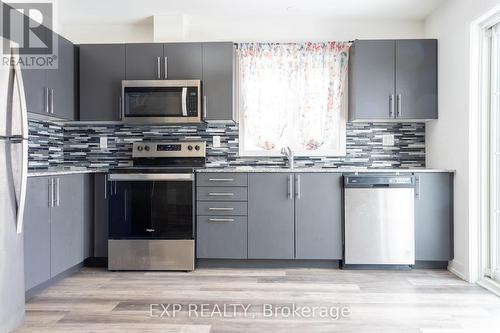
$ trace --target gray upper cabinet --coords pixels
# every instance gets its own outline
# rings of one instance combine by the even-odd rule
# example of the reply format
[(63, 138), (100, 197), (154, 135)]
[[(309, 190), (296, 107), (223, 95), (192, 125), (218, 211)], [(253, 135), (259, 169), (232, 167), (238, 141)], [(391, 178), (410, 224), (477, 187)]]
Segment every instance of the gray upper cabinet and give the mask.
[(416, 121), (437, 119), (437, 40), (414, 39), (416, 40), (356, 40), (351, 48), (349, 70), (349, 120), (354, 121)]
[(168, 43), (163, 45), (164, 49), (163, 68), (163, 79), (180, 80), (187, 80), (202, 79), (202, 43)]
[(248, 259), (294, 259), (294, 209), (293, 186), (293, 175), (285, 173), (250, 173), (248, 176)]
[(453, 259), (453, 193), (453, 174), (449, 173), (416, 173), (415, 227), (415, 254), (416, 260), (427, 261), (447, 261)]
[(125, 45), (121, 44), (88, 44), (79, 46), (80, 72), (80, 120), (87, 121), (107, 121), (120, 120), (121, 114), (120, 104), (121, 90), (121, 82), (125, 77)]
[(135, 44), (125, 44), (126, 55), (126, 80), (153, 80), (162, 78), (163, 44), (155, 43), (139, 43)]
[(25, 288), (26, 291), (42, 283), (50, 278), (50, 206), (50, 178), (42, 177), (28, 179), (27, 189), (26, 208), (24, 220), (24, 246)]
[(71, 42), (53, 32), (53, 38), (57, 39), (58, 51), (58, 68), (47, 70), (47, 89), (49, 89), (49, 113), (53, 116), (68, 120), (76, 120), (77, 116), (75, 104), (75, 47)]
[(437, 94), (437, 40), (432, 40), (396, 40), (396, 83), (397, 119), (437, 119), (438, 115)]
[(82, 175), (70, 175), (55, 178), (55, 204), (51, 211), (51, 278), (61, 273), (84, 260), (84, 230), (83, 209), (84, 211), (83, 188), (84, 184)]
[(201, 43), (169, 43), (165, 44), (155, 43), (140, 43), (136, 44), (126, 44), (126, 80), (151, 80), (166, 79), (177, 80), (198, 79), (202, 79), (202, 58)]
[(338, 260), (342, 259), (342, 174), (328, 173), (299, 173), (295, 175), (295, 259), (334, 259)]
[(203, 59), (203, 113), (205, 121), (220, 121), (224, 122), (229, 121), (237, 121), (234, 106), (234, 94), (235, 54), (233, 42), (216, 42), (214, 43), (203, 43), (202, 49)]
[(23, 79), (25, 90), (27, 108), (29, 112), (37, 113), (68, 120), (77, 120), (77, 114), (75, 104), (75, 47), (70, 41), (47, 29), (41, 30), (47, 34), (52, 34), (52, 38), (57, 40), (56, 44), (58, 47), (57, 53), (58, 61), (57, 68), (51, 69), (35, 69), (23, 68)]
[(349, 72), (349, 116), (350, 120), (372, 120), (393, 118), (394, 114), (393, 108), (393, 104), (395, 76), (394, 70), (395, 66), (394, 41), (390, 40), (356, 40), (350, 49)]

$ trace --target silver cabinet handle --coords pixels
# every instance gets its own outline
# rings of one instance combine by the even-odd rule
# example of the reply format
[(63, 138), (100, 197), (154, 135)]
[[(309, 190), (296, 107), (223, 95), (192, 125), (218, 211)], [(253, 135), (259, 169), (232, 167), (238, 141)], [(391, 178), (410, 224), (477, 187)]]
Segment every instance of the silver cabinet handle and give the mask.
[(288, 181), (287, 186), (287, 197), (290, 199), (292, 199), (292, 175), (288, 175), (287, 178)]
[(44, 98), (45, 96), (44, 111), (47, 113), (49, 113), (49, 90), (48, 88), (44, 88)]
[(394, 117), (395, 101), (394, 94), (391, 94), (389, 97), (389, 102), (390, 100), (389, 107), (389, 117), (393, 118)]
[(209, 221), (212, 222), (234, 222), (234, 219), (230, 218), (209, 218)]
[(51, 89), (50, 92), (50, 113), (53, 114), (54, 112), (54, 89)]
[(210, 209), (208, 210), (217, 211), (232, 211), (235, 209), (231, 207), (211, 207), (207, 209)]
[(211, 192), (207, 195), (212, 196), (234, 196), (234, 193), (228, 193), (230, 192), (226, 193), (212, 192)]
[(49, 200), (49, 202), (48, 203), (49, 207), (54, 207), (54, 179), (52, 178), (51, 177), (48, 181)]
[(300, 199), (300, 175), (295, 175), (295, 197), (298, 199)]
[(105, 178), (104, 183), (104, 199), (107, 199), (107, 181)]
[(157, 71), (157, 78), (160, 79), (161, 77), (161, 72), (160, 57), (157, 57), (156, 69)]
[(58, 178), (56, 178), (56, 206), (59, 207), (60, 205), (60, 179)]
[(397, 96), (397, 117), (401, 117), (402, 115), (402, 96), (403, 95), (399, 94)]
[(420, 193), (421, 181), (420, 176), (415, 176), (415, 186), (416, 184), (415, 192), (415, 196), (416, 200), (420, 200)]
[(164, 59), (164, 79), (167, 79), (168, 77), (168, 57), (165, 56)]
[(206, 119), (207, 115), (207, 99), (206, 95), (204, 96), (203, 97), (203, 118)]
[(225, 182), (231, 182), (235, 180), (231, 178), (210, 178), (209, 181), (213, 181), (218, 182), (216, 181)]

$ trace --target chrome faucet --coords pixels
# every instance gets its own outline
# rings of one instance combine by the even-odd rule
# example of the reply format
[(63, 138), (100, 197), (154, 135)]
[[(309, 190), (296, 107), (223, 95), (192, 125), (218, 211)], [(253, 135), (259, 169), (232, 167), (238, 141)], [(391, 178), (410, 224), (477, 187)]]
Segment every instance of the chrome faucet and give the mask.
[(281, 150), (281, 154), (285, 156), (287, 160), (288, 164), (288, 167), (292, 169), (294, 168), (294, 156), (293, 152), (289, 146), (285, 147), (284, 146)]

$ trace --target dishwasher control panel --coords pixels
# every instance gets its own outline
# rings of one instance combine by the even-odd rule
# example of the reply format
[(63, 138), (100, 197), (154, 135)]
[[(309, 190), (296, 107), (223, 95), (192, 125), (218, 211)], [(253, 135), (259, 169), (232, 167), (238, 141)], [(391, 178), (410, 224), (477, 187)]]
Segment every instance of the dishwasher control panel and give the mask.
[(415, 181), (414, 176), (412, 175), (397, 176), (393, 175), (345, 175), (344, 178), (344, 187), (405, 187), (414, 187)]

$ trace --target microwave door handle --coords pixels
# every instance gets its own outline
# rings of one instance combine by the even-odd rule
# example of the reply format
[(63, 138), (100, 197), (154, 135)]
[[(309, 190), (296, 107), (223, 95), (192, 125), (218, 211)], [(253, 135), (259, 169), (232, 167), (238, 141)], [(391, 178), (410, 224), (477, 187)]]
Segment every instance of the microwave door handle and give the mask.
[(182, 115), (185, 117), (187, 117), (187, 87), (183, 87), (182, 90)]

